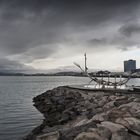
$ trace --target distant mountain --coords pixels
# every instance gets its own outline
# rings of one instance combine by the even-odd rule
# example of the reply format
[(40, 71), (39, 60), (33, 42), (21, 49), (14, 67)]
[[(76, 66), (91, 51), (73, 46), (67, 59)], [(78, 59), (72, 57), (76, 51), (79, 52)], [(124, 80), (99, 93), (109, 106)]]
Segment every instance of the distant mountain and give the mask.
[(83, 76), (83, 74), (79, 72), (71, 72), (73, 71), (69, 72), (65, 72), (51, 73), (25, 73), (13, 72), (9, 71), (7, 72), (0, 72), (0, 76)]
[(68, 72), (59, 72), (51, 75), (62, 76), (82, 76), (84, 75), (80, 72), (75, 72), (72, 71)]
[[(65, 72), (49, 73), (24, 73), (16, 72), (18, 73), (9, 71), (7, 72), (0, 72), (0, 76), (79, 76), (81, 77), (86, 76), (81, 72), (77, 72), (71, 71)], [(122, 73), (116, 73), (118, 72), (114, 73), (116, 72), (111, 72), (110, 75), (110, 77), (116, 77), (120, 78), (120, 74), (122, 77), (129, 77), (129, 74), (121, 72)], [(104, 74), (104, 75), (96, 73), (91, 73), (93, 72), (89, 73), (91, 76), (96, 77), (103, 77), (101, 76), (105, 77), (108, 77), (108, 74)], [(140, 73), (136, 73), (131, 76), (131, 77), (136, 78), (140, 78)]]

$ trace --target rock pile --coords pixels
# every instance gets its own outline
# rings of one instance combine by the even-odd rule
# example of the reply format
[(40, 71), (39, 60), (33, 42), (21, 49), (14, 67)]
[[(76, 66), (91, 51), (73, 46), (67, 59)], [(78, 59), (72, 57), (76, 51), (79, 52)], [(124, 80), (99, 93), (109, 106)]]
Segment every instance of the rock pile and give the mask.
[(48, 91), (38, 96), (33, 99), (34, 105), (44, 116), (44, 120), (42, 124), (31, 132), (25, 139), (26, 140), (85, 140), (140, 140), (140, 94), (125, 94), (115, 93), (97, 92), (82, 90), (74, 89), (64, 86), (60, 87)]

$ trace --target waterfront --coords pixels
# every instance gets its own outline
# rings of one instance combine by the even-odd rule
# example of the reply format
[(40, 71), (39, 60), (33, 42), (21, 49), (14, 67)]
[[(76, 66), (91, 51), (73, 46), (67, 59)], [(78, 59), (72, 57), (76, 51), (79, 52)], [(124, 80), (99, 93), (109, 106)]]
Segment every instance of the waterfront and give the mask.
[[(32, 77), (13, 76), (9, 77), (7, 76), (4, 76), (0, 77), (0, 140), (18, 140), (20, 139), (27, 134), (34, 128), (41, 123), (41, 122), (43, 118), (42, 116), (33, 106), (32, 98), (48, 90), (58, 86), (72, 84), (82, 84), (86, 83), (90, 80), (89, 79), (85, 77), (55, 76), (49, 76), (45, 77), (41, 76), (40, 77), (36, 76)], [(133, 79), (128, 83), (137, 85), (140, 83), (140, 79)]]
[(7, 76), (3, 76), (1, 77), (0, 78), (0, 140), (16, 140), (20, 139), (27, 134), (35, 127), (40, 124), (43, 118), (42, 116), (33, 106), (32, 98), (40, 94), (45, 91), (61, 85), (74, 84), (79, 83), (83, 83), (88, 80), (87, 78), (75, 77), (29, 77), (13, 76), (9, 77)]

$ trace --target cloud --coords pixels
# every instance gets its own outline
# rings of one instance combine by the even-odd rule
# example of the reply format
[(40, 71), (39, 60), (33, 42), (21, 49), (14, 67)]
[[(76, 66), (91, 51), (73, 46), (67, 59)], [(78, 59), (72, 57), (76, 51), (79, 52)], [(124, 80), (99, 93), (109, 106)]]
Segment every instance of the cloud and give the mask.
[(47, 58), (52, 54), (56, 52), (59, 47), (60, 46), (54, 45), (47, 45), (47, 48), (46, 45), (41, 45), (43, 46), (35, 47), (30, 49), (26, 52), (21, 55), (17, 55), (19, 56), (17, 58), (21, 60), (23, 62), (29, 63), (37, 59), (43, 59)]
[(101, 46), (106, 46), (104, 45), (108, 44), (107, 39), (106, 38), (102, 38), (98, 39), (99, 38), (95, 38), (90, 40), (89, 40), (86, 42), (90, 45)]
[[(140, 29), (139, 25), (134, 22), (139, 18), (139, 14), (140, 0), (131, 1), (133, 0), (116, 0), (118, 1), (110, 0), (105, 1), (103, 0), (40, 0), (11, 0), (13, 1), (5, 0), (0, 0), (0, 52), (6, 57), (14, 59), (17, 63), (22, 64), (32, 62), (35, 60), (48, 58), (61, 52), (61, 48), (65, 49), (64, 57), (71, 54), (68, 52), (74, 52), (75, 56), (80, 51), (84, 51), (89, 48), (95, 50), (99, 47), (101, 51), (106, 48), (112, 49), (115, 47), (119, 49), (124, 50), (132, 46), (139, 44), (138, 37), (134, 38), (133, 37), (134, 34), (138, 34)], [(133, 20), (134, 24), (128, 26), (127, 23)], [(63, 54), (60, 56), (63, 57)]]
[(34, 69), (30, 67), (18, 62), (19, 61), (14, 61), (6, 59), (2, 59), (1, 57), (0, 62), (0, 71), (10, 70), (19, 71), (29, 70), (33, 70)]
[(140, 24), (136, 23), (131, 24), (133, 23), (128, 23), (130, 24), (126, 24), (120, 28), (120, 34), (121, 32), (124, 36), (129, 37), (130, 37), (134, 34), (138, 34), (136, 33), (140, 34)]

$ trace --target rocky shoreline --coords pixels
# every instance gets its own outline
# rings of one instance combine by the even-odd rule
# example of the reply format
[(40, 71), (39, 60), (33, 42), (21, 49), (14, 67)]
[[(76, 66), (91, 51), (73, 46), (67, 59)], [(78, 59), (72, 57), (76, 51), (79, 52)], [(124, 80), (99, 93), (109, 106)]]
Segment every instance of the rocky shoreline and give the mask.
[(66, 86), (61, 86), (63, 87), (58, 87), (52, 90), (47, 91), (44, 93), (38, 96), (33, 99), (34, 105), (44, 116), (44, 119), (41, 125), (34, 129), (24, 140), (140, 140), (140, 94), (128, 94), (116, 93), (88, 91), (84, 90), (77, 89), (73, 89)]

